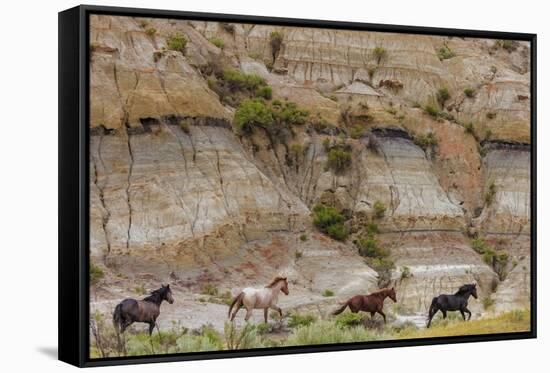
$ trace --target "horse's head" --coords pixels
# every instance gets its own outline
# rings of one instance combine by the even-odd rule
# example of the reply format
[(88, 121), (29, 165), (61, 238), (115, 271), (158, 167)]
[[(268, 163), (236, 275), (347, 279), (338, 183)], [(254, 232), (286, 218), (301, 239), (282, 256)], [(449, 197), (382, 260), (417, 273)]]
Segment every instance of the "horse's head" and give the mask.
[(476, 299), (478, 298), (477, 292), (477, 288), (475, 283), (471, 285), (470, 284), (471, 288), (470, 292), (472, 296)]
[(173, 304), (174, 300), (169, 284), (165, 285), (167, 286), (162, 285), (163, 295), (163, 299), (167, 301), (169, 304)]
[(475, 283), (473, 284), (466, 284), (461, 286), (458, 291), (455, 295), (465, 295), (467, 296), (472, 295), (476, 300), (478, 297), (477, 292), (477, 288)]
[(396, 292), (393, 286), (388, 292), (388, 296), (395, 302), (397, 302), (396, 296)]
[(281, 290), (285, 295), (289, 295), (288, 284), (287, 278), (285, 277), (280, 280), (284, 282), (284, 283), (282, 287), (281, 286)]

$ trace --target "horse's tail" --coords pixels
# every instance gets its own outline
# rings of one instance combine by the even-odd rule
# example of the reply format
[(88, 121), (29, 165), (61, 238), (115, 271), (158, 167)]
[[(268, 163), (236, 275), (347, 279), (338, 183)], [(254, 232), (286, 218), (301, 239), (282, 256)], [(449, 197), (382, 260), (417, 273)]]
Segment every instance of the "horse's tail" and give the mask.
[(118, 334), (122, 325), (122, 305), (120, 302), (115, 308), (114, 312), (113, 313), (113, 324), (115, 329), (117, 333)]
[(345, 302), (344, 302), (342, 306), (336, 310), (331, 313), (331, 315), (337, 315), (343, 312), (349, 304), (349, 300)]
[(429, 313), (430, 317), (434, 315), (437, 311), (437, 297), (434, 297), (432, 300), (431, 304), (429, 308)]
[(242, 300), (244, 296), (244, 292), (241, 292), (234, 298), (229, 308), (228, 315), (229, 318), (231, 316), (231, 312), (233, 308), (238, 302), (242, 302)]

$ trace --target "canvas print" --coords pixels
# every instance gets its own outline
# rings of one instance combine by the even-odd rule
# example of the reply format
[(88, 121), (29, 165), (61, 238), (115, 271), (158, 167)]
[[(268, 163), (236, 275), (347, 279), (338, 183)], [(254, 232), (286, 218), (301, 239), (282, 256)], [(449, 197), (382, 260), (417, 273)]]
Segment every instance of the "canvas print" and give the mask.
[(89, 279), (89, 358), (100, 358), (336, 344), (530, 331), (531, 178), (530, 43), (521, 41), (174, 19), (95, 15), (89, 19), (89, 186), (90, 190)]

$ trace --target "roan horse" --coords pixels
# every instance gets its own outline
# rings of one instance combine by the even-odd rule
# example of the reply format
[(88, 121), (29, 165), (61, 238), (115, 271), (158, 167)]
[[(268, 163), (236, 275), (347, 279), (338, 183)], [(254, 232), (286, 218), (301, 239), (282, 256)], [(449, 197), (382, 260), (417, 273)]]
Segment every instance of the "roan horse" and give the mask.
[(385, 298), (389, 297), (396, 303), (396, 293), (394, 287), (390, 288), (385, 288), (372, 293), (368, 295), (357, 295), (344, 302), (340, 308), (332, 312), (332, 315), (337, 315), (343, 312), (348, 307), (350, 308), (351, 312), (356, 313), (360, 311), (370, 312), (372, 318), (378, 312), (384, 319), (384, 323), (386, 323), (386, 316), (382, 310)]
[(153, 330), (156, 325), (156, 320), (160, 313), (160, 305), (165, 299), (168, 303), (172, 304), (174, 301), (169, 285), (162, 285), (162, 287), (151, 292), (151, 294), (142, 300), (129, 299), (125, 299), (116, 306), (113, 315), (113, 323), (118, 334), (119, 333), (123, 333), (133, 322), (141, 322), (149, 324), (149, 335), (151, 335)]
[[(245, 288), (234, 298), (229, 309), (228, 316), (232, 322), (240, 308), (244, 306), (247, 311), (244, 321), (248, 321), (252, 314), (252, 309), (264, 309), (264, 320), (266, 324), (268, 320), (268, 315), (267, 313), (269, 308), (273, 309), (279, 312), (281, 319), (283, 316), (281, 308), (277, 306), (279, 291), (282, 291), (285, 295), (289, 295), (287, 277), (277, 276), (267, 285), (263, 288)], [(234, 306), (235, 309), (232, 315), (231, 313)]]
[(442, 312), (444, 320), (447, 316), (447, 311), (460, 311), (461, 314), (464, 320), (466, 320), (465, 313), (468, 313), (468, 321), (471, 317), (471, 313), (467, 308), (469, 296), (471, 295), (477, 299), (477, 295), (476, 284), (467, 284), (461, 286), (457, 292), (453, 295), (443, 294), (433, 298), (432, 302), (429, 309), (427, 328), (429, 328), (433, 317), (439, 310)]

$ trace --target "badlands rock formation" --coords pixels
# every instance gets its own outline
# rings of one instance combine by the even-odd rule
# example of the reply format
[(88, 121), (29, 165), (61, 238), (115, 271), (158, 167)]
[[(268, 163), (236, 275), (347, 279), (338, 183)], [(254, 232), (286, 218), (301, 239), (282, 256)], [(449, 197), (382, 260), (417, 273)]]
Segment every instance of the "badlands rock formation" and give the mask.
[[(379, 243), (390, 251), (394, 267), (390, 277), (397, 286), (399, 305), (395, 312), (424, 312), (434, 295), (453, 291), (463, 283), (476, 281), (480, 287), (480, 300), (472, 302), (472, 309), (481, 314), (490, 302), (496, 311), (528, 307), (530, 263), (530, 147), (529, 46), (520, 42), (507, 49), (494, 40), (183, 21), (93, 15), (91, 19), (91, 142), (90, 147), (91, 227), (90, 241), (92, 261), (108, 275), (97, 287), (95, 302), (99, 304), (131, 295), (137, 283), (151, 289), (161, 282), (171, 282), (179, 296), (189, 302), (208, 283), (234, 292), (249, 284), (262, 284), (278, 273), (286, 273), (291, 281), (291, 295), (282, 301), (287, 308), (327, 303), (320, 312), (326, 314), (331, 303), (320, 294), (330, 288), (337, 298), (377, 290), (379, 276), (358, 253), (351, 239), (340, 243), (318, 232), (312, 223), (312, 206), (329, 202), (343, 212), (353, 236), (373, 216), (376, 201), (387, 207), (384, 216), (376, 219)], [(273, 99), (294, 102), (309, 113), (308, 122), (295, 127), (288, 141), (275, 141), (260, 128), (247, 137), (235, 132), (232, 125), (236, 106), (222, 101), (212, 84), (215, 69), (233, 69), (263, 77), (273, 91)], [(327, 142), (346, 141), (352, 156), (351, 167), (340, 173), (327, 167)], [(480, 237), (496, 251), (508, 254), (505, 275), (497, 274), (493, 263), (471, 247), (472, 237)], [(168, 39), (177, 34), (188, 40), (184, 52), (170, 50)], [(283, 37), (279, 47), (273, 47), (273, 32)], [(437, 113), (426, 114), (428, 106), (437, 107)], [(448, 97), (441, 99), (441, 89), (448, 91)], [(359, 129), (359, 135), (349, 136), (352, 129)], [(453, 53), (442, 57), (441, 50)]]

